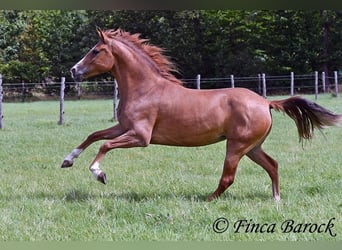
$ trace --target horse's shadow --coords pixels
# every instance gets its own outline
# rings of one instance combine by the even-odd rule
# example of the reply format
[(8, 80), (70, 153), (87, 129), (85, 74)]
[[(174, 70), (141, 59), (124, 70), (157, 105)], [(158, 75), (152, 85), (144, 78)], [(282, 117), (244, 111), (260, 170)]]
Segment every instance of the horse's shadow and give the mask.
[[(149, 202), (155, 200), (174, 200), (176, 199), (191, 202), (207, 202), (207, 199), (210, 193), (186, 193), (182, 192), (178, 193), (173, 193), (165, 191), (149, 193), (147, 192), (141, 192), (131, 191), (118, 193), (112, 192), (103, 192), (97, 193), (79, 189), (72, 189), (58, 194), (47, 192), (40, 192), (32, 193), (27, 195), (19, 194), (17, 196), (9, 195), (11, 196), (1, 195), (0, 199), (3, 200), (23, 199), (23, 197), (33, 200), (61, 200), (69, 203), (78, 202), (87, 202), (101, 199), (108, 200), (124, 200), (130, 202)], [(266, 201), (270, 200), (270, 196), (265, 193), (255, 191), (245, 194), (239, 194), (228, 192), (224, 193), (217, 199), (212, 202), (226, 201), (226, 202), (239, 200), (242, 201)]]
[[(68, 202), (86, 202), (92, 200), (100, 199), (115, 200), (125, 200), (129, 202), (144, 202), (154, 200), (165, 200), (176, 199), (188, 201), (193, 202), (207, 202), (208, 196), (211, 194), (199, 193), (175, 193), (165, 192), (153, 193), (137, 192), (133, 191), (117, 193), (111, 192), (107, 193), (95, 194), (80, 190), (71, 190), (63, 195), (62, 199)], [(216, 201), (234, 201), (238, 200), (253, 201), (257, 200), (266, 201), (270, 199), (270, 196), (266, 194), (261, 192), (257, 192), (238, 195), (227, 192), (220, 196)]]
[(154, 200), (168, 200), (177, 198), (185, 200), (202, 202), (200, 201), (206, 201), (208, 195), (202, 194), (177, 194), (165, 192), (159, 193), (150, 193), (130, 191), (131, 192), (113, 193), (115, 192), (103, 193), (99, 194), (89, 193), (85, 191), (79, 190), (73, 190), (66, 192), (62, 199), (68, 202), (85, 202), (91, 200), (103, 199), (110, 200), (124, 200), (130, 202), (144, 202)]

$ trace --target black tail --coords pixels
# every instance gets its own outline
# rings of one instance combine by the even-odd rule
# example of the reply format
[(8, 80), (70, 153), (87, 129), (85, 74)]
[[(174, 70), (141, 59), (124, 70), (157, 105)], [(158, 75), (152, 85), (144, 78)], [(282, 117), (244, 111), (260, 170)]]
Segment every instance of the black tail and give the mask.
[(288, 116), (294, 120), (297, 126), (300, 142), (303, 139), (311, 139), (315, 128), (320, 130), (328, 126), (342, 126), (342, 115), (334, 113), (311, 101), (304, 99), (300, 97), (292, 97), (284, 100), (278, 100), (270, 101), (270, 107), (278, 111), (285, 112)]

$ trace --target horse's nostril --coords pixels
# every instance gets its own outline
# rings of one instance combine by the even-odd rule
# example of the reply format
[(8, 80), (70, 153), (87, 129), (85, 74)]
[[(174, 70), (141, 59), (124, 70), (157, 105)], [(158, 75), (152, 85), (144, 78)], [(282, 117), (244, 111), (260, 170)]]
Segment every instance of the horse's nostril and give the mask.
[(76, 70), (74, 66), (73, 69), (72, 67), (70, 71), (73, 78), (75, 75)]

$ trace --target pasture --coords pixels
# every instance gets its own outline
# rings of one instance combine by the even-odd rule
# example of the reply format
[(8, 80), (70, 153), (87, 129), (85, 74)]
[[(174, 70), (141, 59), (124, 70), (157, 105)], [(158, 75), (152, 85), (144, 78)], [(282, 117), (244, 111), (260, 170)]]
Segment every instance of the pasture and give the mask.
[[(73, 168), (61, 169), (60, 166), (65, 156), (93, 131), (112, 126), (112, 100), (85, 100), (81, 101), (66, 101), (65, 106), (65, 126), (58, 126), (59, 102), (4, 103), (4, 129), (0, 130), (0, 240), (55, 240), (60, 241), (79, 240), (83, 241), (96, 240), (128, 241), (135, 240), (202, 240), (206, 241), (243, 240), (267, 241), (272, 240), (310, 241), (315, 240), (342, 240), (342, 141), (342, 128), (328, 128), (321, 133), (317, 131), (312, 142), (299, 143), (295, 123), (287, 116), (273, 111), (273, 128), (264, 145), (265, 150), (278, 161), (282, 201), (278, 204), (272, 200), (271, 182), (266, 172), (247, 158), (241, 160), (235, 182), (218, 200), (208, 203), (205, 198), (217, 187), (225, 154), (225, 142), (203, 147), (188, 148), (151, 145), (145, 148), (120, 149), (109, 152), (102, 162), (101, 168), (107, 173), (107, 186), (95, 181), (88, 167), (102, 142), (97, 142), (86, 150), (75, 162)], [(328, 95), (320, 95), (317, 103), (336, 112), (342, 113), (342, 100)], [(222, 216), (230, 222), (228, 230), (221, 233), (214, 232), (212, 223)], [(324, 229), (328, 226), (329, 219), (334, 224), (331, 228), (332, 236), (328, 230), (318, 232), (318, 226), (325, 224)], [(294, 220), (292, 232), (284, 232), (284, 222)], [(237, 229), (233, 226), (244, 220), (251, 225)], [(307, 227), (304, 233), (304, 223), (311, 223), (311, 233)], [(226, 226), (222, 221), (218, 229)], [(312, 101), (313, 96), (305, 96)]]

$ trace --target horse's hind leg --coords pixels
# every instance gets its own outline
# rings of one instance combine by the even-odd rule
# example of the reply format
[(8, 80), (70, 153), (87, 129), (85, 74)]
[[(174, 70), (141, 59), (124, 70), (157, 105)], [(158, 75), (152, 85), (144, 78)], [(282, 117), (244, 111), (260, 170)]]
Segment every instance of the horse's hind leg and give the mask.
[(258, 145), (258, 146), (254, 148), (250, 151), (247, 154), (248, 157), (256, 163), (261, 166), (266, 170), (270, 177), (272, 181), (272, 186), (273, 196), (274, 200), (279, 201), (280, 199), (279, 179), (278, 172), (278, 163), (268, 155), (262, 150), (261, 145)]
[(233, 184), (235, 177), (235, 176), (239, 161), (246, 152), (249, 145), (250, 144), (240, 143), (232, 140), (228, 140), (230, 141), (227, 141), (227, 151), (222, 174), (219, 184), (216, 190), (208, 197), (208, 201), (211, 201), (219, 197), (229, 186)]

